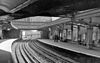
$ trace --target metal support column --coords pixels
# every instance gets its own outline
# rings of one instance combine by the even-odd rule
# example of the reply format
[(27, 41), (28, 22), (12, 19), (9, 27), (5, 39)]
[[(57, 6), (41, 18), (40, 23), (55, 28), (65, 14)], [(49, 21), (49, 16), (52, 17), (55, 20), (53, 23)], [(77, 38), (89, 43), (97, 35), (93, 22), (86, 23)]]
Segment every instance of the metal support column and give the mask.
[(86, 39), (87, 43), (86, 41), (87, 45), (86, 43), (87, 48), (91, 49), (92, 48), (93, 40), (92, 42), (93, 32), (93, 27), (90, 27), (90, 25), (87, 29), (87, 35)]
[(1, 39), (3, 39), (3, 32), (2, 25), (0, 29), (1, 29)]
[(71, 19), (72, 22), (71, 27), (71, 38), (72, 42), (74, 42), (73, 31), (73, 23), (75, 20), (75, 14), (73, 12)]
[(73, 23), (71, 26), (71, 37), (72, 43), (74, 41), (73, 34)]
[(77, 40), (80, 45), (81, 40), (80, 33), (79, 35), (80, 29), (80, 25), (78, 25), (77, 28)]
[(93, 26), (91, 25), (92, 21), (92, 18), (90, 18), (90, 24), (87, 28), (87, 32), (86, 41), (86, 45), (88, 49), (92, 49), (93, 41), (92, 42), (93, 37), (92, 39), (93, 35)]
[(19, 38), (22, 39), (22, 30), (20, 30), (20, 33)]
[(52, 30), (50, 26), (49, 29), (49, 39), (52, 39)]

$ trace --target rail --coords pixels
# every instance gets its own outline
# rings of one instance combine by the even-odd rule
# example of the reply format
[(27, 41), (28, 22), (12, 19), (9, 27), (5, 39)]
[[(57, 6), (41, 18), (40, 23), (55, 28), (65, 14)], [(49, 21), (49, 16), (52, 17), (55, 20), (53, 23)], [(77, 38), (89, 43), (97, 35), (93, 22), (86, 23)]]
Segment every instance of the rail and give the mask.
[(34, 39), (33, 41), (31, 40), (26, 40), (22, 41), (18, 40), (20, 41), (15, 42), (12, 47), (13, 55), (13, 56), (15, 63), (60, 63), (58, 62), (63, 63), (79, 63), (75, 61), (68, 58), (63, 57), (54, 52), (42, 47), (43, 46), (38, 46), (40, 45), (35, 42), (34, 43)]

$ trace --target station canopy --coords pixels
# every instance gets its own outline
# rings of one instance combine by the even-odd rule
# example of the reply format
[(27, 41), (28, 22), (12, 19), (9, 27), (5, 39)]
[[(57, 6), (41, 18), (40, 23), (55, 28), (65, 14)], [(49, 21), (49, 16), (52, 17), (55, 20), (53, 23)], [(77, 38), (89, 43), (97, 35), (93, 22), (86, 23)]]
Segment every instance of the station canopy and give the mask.
[(32, 16), (56, 16), (68, 14), (74, 12), (85, 10), (94, 8), (98, 8), (100, 7), (100, 3), (99, 5), (100, 0), (0, 0), (0, 10), (1, 8), (0, 14), (1, 12), (0, 16), (1, 15), (5, 12), (8, 13), (12, 13), (9, 15), (17, 18), (20, 18)]

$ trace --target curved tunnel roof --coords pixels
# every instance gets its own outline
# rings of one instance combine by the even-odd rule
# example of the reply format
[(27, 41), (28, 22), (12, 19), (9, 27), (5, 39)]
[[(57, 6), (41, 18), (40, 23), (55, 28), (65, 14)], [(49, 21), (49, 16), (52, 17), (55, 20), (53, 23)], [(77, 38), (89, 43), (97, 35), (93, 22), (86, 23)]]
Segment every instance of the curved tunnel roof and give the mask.
[[(100, 6), (99, 1), (100, 3), (100, 0), (0, 0), (0, 9), (6, 12), (14, 13), (15, 14), (10, 14), (10, 16), (18, 17), (22, 18), (20, 17), (36, 16), (40, 16), (38, 15), (43, 16), (56, 16), (63, 15), (74, 12), (85, 10), (95, 8), (99, 8)], [(2, 12), (1, 10), (0, 14)]]
[(0, 0), (0, 15), (3, 15), (3, 13), (7, 14), (10, 13), (8, 14), (13, 13), (23, 8), (36, 1), (38, 0)]
[(40, 0), (36, 1), (36, 2), (31, 4), (28, 6), (27, 6), (19, 11), (15, 13), (23, 14), (23, 16), (39, 16), (37, 15), (42, 16), (56, 16), (68, 14), (79, 11), (87, 10), (88, 9), (99, 8), (100, 6), (99, 1), (100, 3), (100, 0)]

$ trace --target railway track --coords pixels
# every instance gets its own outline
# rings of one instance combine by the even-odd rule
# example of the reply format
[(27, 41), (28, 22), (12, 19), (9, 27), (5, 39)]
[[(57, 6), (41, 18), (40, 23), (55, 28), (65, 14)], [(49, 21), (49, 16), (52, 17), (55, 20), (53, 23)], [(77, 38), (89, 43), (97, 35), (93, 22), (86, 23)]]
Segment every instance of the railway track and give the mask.
[(26, 46), (26, 47), (29, 52), (33, 57), (33, 54), (35, 58), (39, 61), (41, 62), (39, 63), (47, 63), (47, 61), (42, 58), (38, 53), (37, 55), (37, 51), (36, 53), (32, 48), (29, 47), (28, 43), (24, 45)]
[(25, 44), (27, 43), (24, 43), (20, 42), (22, 43), (17, 44), (19, 43), (15, 43), (12, 47), (13, 54), (12, 52), (15, 63), (41, 63), (35, 58), (32, 57), (35, 55), (32, 55), (28, 52), (31, 50), (27, 50), (25, 47)]
[(33, 50), (29, 47), (28, 43), (25, 42), (21, 43), (23, 42), (20, 42), (13, 44), (12, 49), (13, 53), (12, 53), (15, 63), (49, 63), (47, 62), (41, 57)]
[(20, 45), (20, 47), (22, 50), (24, 54), (25, 56), (26, 54), (25, 58), (26, 56), (26, 60), (28, 60), (28, 63), (40, 63), (40, 61), (35, 58), (33, 53), (32, 55), (30, 52), (31, 51), (27, 49), (25, 45), (27, 43), (22, 43), (24, 44)]
[(15, 60), (15, 63), (26, 63), (26, 61), (21, 52), (19, 48), (19, 44), (18, 43), (14, 43), (16, 44), (13, 44), (12, 49), (13, 52), (12, 52), (14, 60)]
[(12, 49), (12, 55), (14, 62), (14, 63), (18, 63), (17, 59), (18, 61), (18, 59), (16, 55), (15, 49), (16, 51), (16, 45), (18, 44), (13, 44)]
[(18, 41), (14, 43), (12, 47), (12, 49), (13, 53), (12, 53), (15, 63), (78, 63), (76, 62), (75, 61), (61, 56), (52, 51), (49, 50), (41, 46), (37, 43), (35, 42), (37, 41)]
[[(53, 54), (59, 57), (57, 57), (57, 58), (62, 61), (66, 61), (66, 60), (73, 63), (79, 63), (77, 62), (76, 61), (71, 59), (68, 57), (66, 57), (60, 54), (57, 53), (59, 52), (55, 52), (52, 50), (47, 48), (42, 45), (42, 46), (40, 46), (41, 44), (39, 42), (35, 42), (39, 47), (45, 49), (43, 50), (48, 51)], [(61, 60), (61, 58), (62, 58), (62, 59)]]
[(34, 50), (36, 51), (43, 56), (45, 56), (47, 60), (48, 57), (49, 61), (50, 59), (52, 63), (79, 63), (69, 58), (64, 57), (52, 51), (41, 46), (35, 41), (33, 42), (32, 42), (29, 44), (32, 49), (36, 49)]

